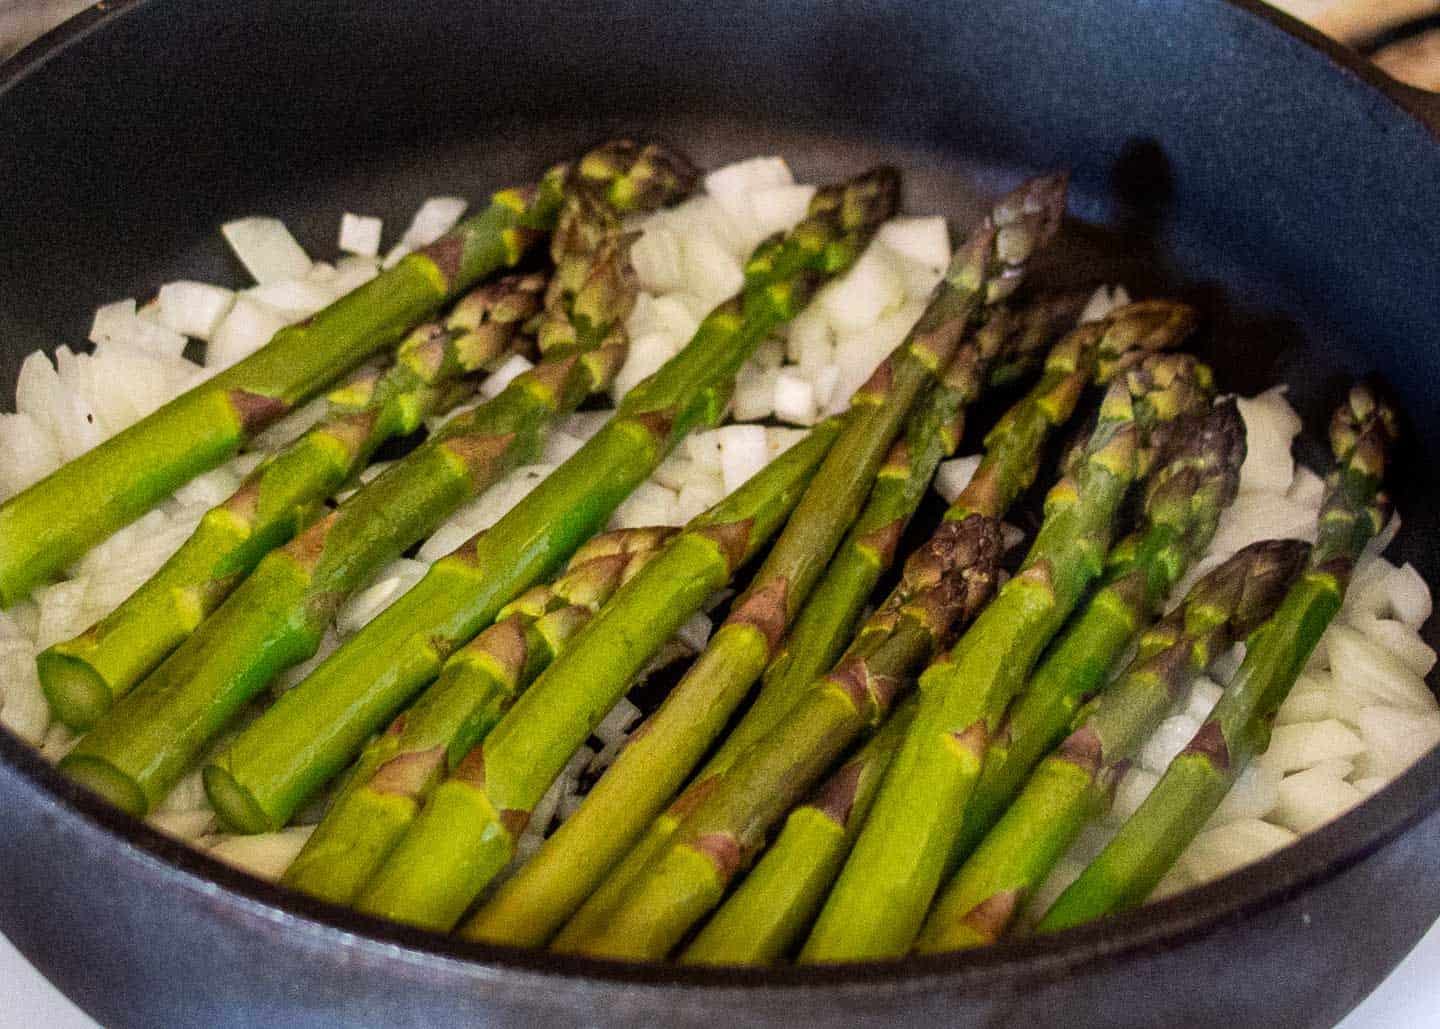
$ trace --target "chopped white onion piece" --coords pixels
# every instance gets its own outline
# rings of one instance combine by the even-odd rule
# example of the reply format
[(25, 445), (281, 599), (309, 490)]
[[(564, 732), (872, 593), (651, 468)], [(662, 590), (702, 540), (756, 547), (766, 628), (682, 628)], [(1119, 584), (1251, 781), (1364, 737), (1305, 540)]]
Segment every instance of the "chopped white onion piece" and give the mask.
[[(207, 341), (211, 338), (234, 303), (235, 295), (232, 291), (217, 286), (191, 281), (177, 281), (161, 286), (158, 296), (160, 314), (165, 324), (177, 333)], [(175, 350), (170, 356), (179, 356), (179, 350)]]
[(194, 841), (212, 830), (215, 825), (215, 813), (210, 809), (172, 810), (158, 810), (145, 820), (148, 825), (160, 832), (183, 841)]
[[(35, 649), (26, 640), (8, 639), (0, 641), (0, 724), (31, 744), (38, 746), (43, 742), (50, 721), (50, 709), (41, 689), (35, 667)], [(58, 587), (51, 587), (48, 593)]]
[(755, 228), (762, 239), (776, 232), (788, 232), (806, 216), (809, 205), (816, 191), (815, 186), (803, 185), (780, 185), (755, 190), (748, 197)]
[(708, 641), (714, 624), (705, 614), (697, 612), (676, 633), (676, 640), (694, 652), (699, 653), (704, 649)]
[(677, 515), (683, 525), (721, 501), (725, 495), (723, 485), (718, 477), (711, 477), (707, 472), (696, 475), (680, 489), (677, 501)]
[(269, 282), (247, 290), (245, 295), (282, 315), (290, 322), (302, 320), (332, 303), (336, 296), (334, 289), (328, 285), (305, 278)]
[(1134, 764), (1126, 772), (1117, 785), (1108, 817), (1117, 824), (1122, 823), (1132, 817), (1160, 780), (1158, 773)]
[(1088, 323), (1098, 321), (1109, 316), (1115, 310), (1131, 302), (1128, 292), (1123, 285), (1117, 284), (1113, 286), (1100, 286), (1092, 295), (1077, 320), (1081, 323)]
[(558, 465), (569, 459), (584, 446), (585, 441), (559, 429), (551, 431), (545, 442), (541, 457), (541, 462), (547, 464)]
[(753, 421), (769, 416), (774, 409), (776, 386), (779, 371), (772, 369), (765, 369), (752, 364), (746, 364), (737, 376), (732, 398), (732, 416), (737, 421)]
[(794, 176), (784, 158), (777, 156), (757, 156), (723, 166), (706, 175), (703, 183), (707, 194), (731, 196), (754, 192), (758, 190), (794, 185)]
[(953, 503), (965, 489), (982, 462), (982, 454), (964, 456), (943, 462), (937, 468), (934, 483), (936, 491), (949, 503)]
[(357, 631), (398, 599), (423, 577), (428, 568), (426, 562), (402, 559), (393, 562), (376, 574), (374, 584), (353, 595), (338, 611), (335, 619), (337, 628), (342, 635), (348, 635)]
[(703, 301), (709, 308), (737, 294), (744, 282), (741, 262), (712, 235), (697, 233), (683, 238), (680, 244), (682, 273), (685, 290)]
[(1265, 763), (1253, 761), (1241, 772), (1208, 823), (1212, 826), (1243, 819), (1257, 819), (1266, 817), (1278, 804), (1281, 773)]
[(428, 198), (422, 203), (402, 236), (401, 243), (409, 248), (412, 252), (433, 243), (446, 233), (458, 222), (468, 205), (463, 198), (441, 196)]
[(632, 340), (624, 364), (611, 385), (611, 395), (618, 404), (629, 391), (660, 368), (675, 354), (675, 342), (669, 337), (658, 332)]
[(265, 834), (224, 836), (209, 852), (217, 859), (263, 880), (276, 881), (293, 861), (314, 831), (315, 826), (299, 826)]
[(1140, 757), (1142, 766), (1154, 772), (1163, 772), (1174, 758), (1189, 744), (1200, 727), (1200, 722), (1182, 715), (1176, 715), (1165, 719), (1143, 746)]
[(521, 354), (511, 354), (501, 364), (481, 385), (479, 391), (481, 396), (487, 399), (492, 399), (505, 389), (513, 380), (534, 367), (533, 363)]
[(348, 293), (376, 277), (380, 267), (379, 262), (366, 257), (356, 256), (349, 256), (338, 261), (336, 267), (336, 275), (330, 284), (338, 297)]
[(1353, 618), (1350, 624), (1358, 629), (1371, 641), (1397, 659), (1411, 671), (1422, 678), (1426, 677), (1436, 665), (1436, 652), (1426, 644), (1417, 631), (1402, 622), (1390, 619)]
[(812, 425), (818, 419), (817, 402), (814, 386), (805, 379), (791, 372), (781, 371), (775, 378), (773, 407), (777, 418), (782, 421), (800, 425)]
[(721, 473), (720, 438), (718, 430), (693, 433), (685, 439), (684, 448), (689, 458), (699, 470), (717, 475)]
[(641, 712), (633, 703), (623, 696), (611, 709), (595, 728), (593, 734), (605, 744), (621, 742), (628, 738), (630, 727), (640, 718)]
[(608, 525), (613, 529), (631, 528), (661, 525), (678, 525), (684, 523), (679, 510), (678, 498), (675, 492), (653, 481), (647, 481), (641, 483), (617, 508)]
[(1193, 883), (1210, 881), (1269, 856), (1295, 839), (1295, 834), (1281, 827), (1255, 819), (1242, 819), (1199, 833), (1180, 857), (1177, 866)]
[(278, 219), (266, 217), (248, 217), (223, 224), (221, 232), (236, 256), (257, 283), (303, 278), (310, 270), (311, 260), (283, 223)]
[(1362, 709), (1356, 719), (1360, 733), (1368, 749), (1364, 756), (1356, 765), (1361, 777), (1381, 776), (1393, 779), (1440, 742), (1440, 714), (1433, 712), (1420, 713), (1412, 710), (1373, 705)]
[(1251, 491), (1242, 491), (1222, 514), (1209, 554), (1229, 556), (1248, 544), (1267, 539), (1300, 539), (1312, 542), (1316, 539), (1316, 510), (1295, 504), (1282, 493)]
[(1241, 490), (1264, 490), (1284, 492), (1290, 489), (1294, 476), (1294, 461), (1291, 455), (1291, 444), (1302, 428), (1300, 419), (1285, 397), (1286, 388), (1282, 386), (1271, 389), (1253, 398), (1237, 397), (1237, 405), (1246, 428), (1247, 456), (1241, 468), (1240, 486)]
[(638, 296), (634, 307), (626, 323), (626, 329), (631, 339), (654, 333), (665, 335), (675, 342), (677, 347), (689, 341), (698, 327), (699, 322), (682, 301), (672, 296), (657, 297), (642, 292)]
[(581, 411), (570, 414), (561, 422), (560, 429), (565, 433), (583, 441), (589, 441), (615, 414), (613, 408), (593, 411)]
[(225, 369), (263, 347), (281, 329), (289, 323), (280, 313), (246, 296), (240, 296), (215, 332), (206, 349), (205, 363), (208, 370), (216, 371)]
[(1183, 712), (1188, 717), (1197, 722), (1203, 723), (1219, 700), (1223, 690), (1218, 684), (1206, 677), (1201, 676), (1197, 678), (1191, 686)]
[(885, 249), (871, 246), (865, 251), (846, 274), (822, 289), (815, 302), (820, 305), (837, 334), (856, 333), (873, 325), (887, 309), (898, 306), (904, 298), (904, 285)]
[(1322, 722), (1276, 725), (1273, 729), (1268, 747), (1258, 760), (1275, 771), (1284, 774), (1313, 767), (1321, 762), (1337, 758), (1344, 759), (1354, 758), (1365, 751), (1364, 741), (1353, 731), (1338, 720), (1328, 719)]
[(64, 459), (53, 438), (29, 413), (21, 412), (13, 414), (0, 414), (0, 499), (18, 493), (58, 468)]
[(726, 495), (732, 492), (764, 467), (770, 461), (765, 430), (762, 426), (733, 425), (717, 430), (720, 446), (721, 469)]
[(1334, 819), (1364, 799), (1364, 793), (1324, 768), (1312, 768), (1283, 778), (1278, 786), (1278, 801), (1271, 817), (1275, 821), (1297, 832), (1309, 832)]
[(338, 249), (344, 252), (373, 258), (378, 255), (383, 227), (382, 218), (361, 215), (345, 212), (342, 216), (339, 230)]
[(1338, 693), (1354, 698), (1361, 706), (1372, 702), (1410, 708), (1420, 712), (1434, 711), (1437, 707), (1436, 699), (1419, 676), (1394, 655), (1350, 626), (1337, 623), (1331, 625), (1325, 636), (1332, 674)]
[(629, 252), (630, 262), (642, 287), (656, 293), (665, 293), (680, 289), (683, 283), (682, 260), (680, 236), (663, 226), (652, 222), (646, 226), (639, 239), (634, 242)]

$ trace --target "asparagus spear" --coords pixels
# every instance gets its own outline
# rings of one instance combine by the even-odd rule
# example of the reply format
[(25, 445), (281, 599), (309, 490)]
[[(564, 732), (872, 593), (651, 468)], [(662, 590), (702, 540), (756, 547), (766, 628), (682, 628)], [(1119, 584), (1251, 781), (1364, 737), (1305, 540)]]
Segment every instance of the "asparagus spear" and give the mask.
[[(607, 384), (622, 363), (626, 347), (622, 333), (611, 331), (627, 314), (635, 295), (627, 255), (629, 240), (612, 232), (588, 258), (590, 274), (565, 313), (582, 328), (573, 346), (553, 347), (540, 364), (514, 380), (493, 400), (452, 420), (425, 444), (282, 549), (270, 553), (251, 577), (164, 663), (68, 754), (65, 769), (130, 812), (144, 813), (170, 788), (207, 740), (276, 675), (313, 654), (325, 626), (345, 597), (375, 570), (436, 528), (442, 519), (513, 466), (536, 457), (556, 416), (573, 409), (588, 393)], [(584, 199), (613, 189), (615, 165), (582, 163), (566, 180), (566, 195)], [(254, 826), (258, 820), (221, 771), (207, 774), (207, 788), (230, 804), (217, 806), (227, 823)], [(654, 147), (627, 153), (633, 164), (618, 179), (640, 176), (643, 183), (655, 180), (640, 173), (642, 166), (667, 167), (676, 161)], [(564, 233), (554, 240), (561, 257), (574, 238)], [(673, 189), (646, 190), (647, 198), (665, 200)]]
[(1044, 915), (1038, 930), (1051, 933), (1141, 904), (1213, 812), (1253, 756), (1266, 748), (1274, 713), (1283, 702), (1326, 627), (1339, 610), (1351, 572), (1366, 543), (1383, 527), (1390, 502), (1381, 490), (1389, 449), (1396, 436), (1396, 415), (1363, 385), (1356, 385), (1335, 413), (1329, 440), (1338, 466), (1330, 475), (1319, 518), (1319, 533), (1306, 570), (1288, 592), (1274, 615), (1250, 635), (1244, 661), (1204, 725), (1168, 768), (1151, 794), (1112, 841)]
[(575, 553), (564, 574), (549, 586), (533, 587), (502, 610), (497, 622), (451, 656), (443, 666), (440, 679), (465, 706), (463, 731), (453, 739), (432, 736), (403, 713), (363, 751), (353, 775), (282, 879), (285, 885), (336, 903), (349, 904), (381, 863), (444, 772), (489, 731), (519, 695), (625, 580), (637, 572), (674, 533), (666, 528), (623, 529), (596, 537)]
[[(10, 606), (112, 532), (134, 520), (189, 479), (232, 458), (249, 437), (385, 347), (481, 279), (518, 262), (553, 227), (561, 205), (561, 186), (568, 169), (559, 165), (533, 186), (497, 192), (484, 212), (461, 223), (435, 243), (402, 259), (398, 264), (301, 323), (283, 329), (259, 351), (179, 397), (0, 506), (0, 608)], [(581, 160), (590, 175), (611, 170), (617, 196), (624, 196), (647, 179), (632, 184), (624, 168), (632, 143), (605, 145)]]
[[(961, 343), (984, 304), (1005, 297), (1018, 285), (1025, 262), (1056, 230), (1064, 207), (1065, 177), (1054, 176), (1029, 182), (1000, 202), (954, 259), (915, 327), (852, 399), (852, 417), (764, 563), (700, 657), (573, 814), (466, 926), (468, 936), (541, 946), (578, 907), (686, 779), (762, 672), (864, 501), (887, 450), (917, 397), (936, 386), (943, 369), (946, 421), (940, 429), (953, 449), (959, 415), (980, 391), (987, 368), (1008, 336), (992, 333)], [(894, 542), (900, 527), (898, 522), (881, 530)], [(1007, 246), (996, 245), (1002, 232)]]
[(539, 310), (545, 275), (509, 276), (474, 291), (458, 303), (444, 322), (423, 324), (405, 338), (390, 369), (364, 371), (331, 395), (329, 416), (294, 443), (261, 464), (232, 496), (205, 514), (195, 532), (150, 579), (108, 615), (79, 636), (46, 649), (37, 659), (41, 681), (53, 710), (72, 730), (88, 729), (218, 607), (266, 553), (289, 540), (323, 512), (323, 502), (359, 471), (383, 441), (416, 431), (427, 416), (465, 394), (453, 380), (480, 369), (518, 340), (530, 339), (517, 330)]
[(359, 910), (434, 929), (450, 929), (491, 879), (508, 864), (532, 810), (561, 769), (660, 646), (779, 529), (800, 498), (842, 428), (840, 419), (825, 421), (729, 497), (697, 518), (610, 601), (522, 696), (485, 739), (469, 751), (448, 778), (434, 790), (424, 807), (356, 901)]
[(1140, 637), (1136, 655), (1122, 675), (1077, 716), (1075, 729), (1058, 749), (1043, 760), (1015, 800), (940, 895), (916, 944), (919, 951), (936, 952), (990, 944), (1006, 932), (1027, 897), (1041, 884), (1090, 819), (1099, 812), (1140, 746), (1195, 677), (1234, 643), (1270, 616), (1307, 557), (1309, 546), (1297, 540), (1273, 540), (1249, 545), (1196, 583), (1179, 606)]
[[(1176, 344), (1194, 325), (1194, 313), (1182, 305), (1158, 301), (1131, 305), (1112, 313), (1108, 319), (1080, 327), (1065, 337), (1048, 355), (1042, 377), (1029, 394), (1002, 417), (985, 439), (986, 454), (973, 479), (945, 516), (954, 522), (974, 513), (998, 519), (1033, 480), (1044, 445), (1054, 428), (1068, 420), (1091, 376), (1106, 378), (1140, 354)], [(766, 684), (771, 692), (779, 688), (795, 691), (782, 699), (768, 699), (765, 691), (670, 810), (657, 817), (645, 834), (568, 923), (556, 939), (556, 947), (575, 950), (606, 928), (613, 910), (621, 903), (631, 883), (662, 851), (687, 812), (740, 755), (769, 734), (802, 697), (810, 697), (814, 678), (801, 689), (787, 672), (785, 679)], [(903, 595), (893, 592), (887, 604), (903, 604)], [(817, 645), (825, 643), (824, 633), (816, 633)], [(884, 623), (874, 627), (883, 635)]]
[(784, 958), (800, 943), (821, 907), (866, 816), (881, 781), (914, 716), (918, 703), (912, 693), (895, 709), (878, 732), (853, 757), (842, 765), (807, 801), (790, 812), (778, 837), (764, 851), (760, 859), (680, 955), (682, 962), (718, 965), (765, 964)]
[[(617, 505), (692, 428), (717, 422), (739, 366), (772, 330), (795, 314), (827, 279), (846, 270), (897, 203), (898, 177), (885, 167), (816, 193), (807, 216), (788, 236), (763, 243), (748, 262), (744, 291), (708, 315), (688, 347), (625, 397), (614, 419), (493, 527), (435, 564), (423, 580), (351, 640), (246, 731), (206, 774), (211, 798), (229, 823), (256, 831), (281, 826), (304, 800), (338, 772), (388, 718), (435, 678), (447, 653), (490, 623), (504, 602), (544, 575), (603, 524)], [(428, 691), (415, 706), (418, 711), (448, 703), (443, 692)]]
[(1148, 622), (1178, 580), (1208, 546), (1221, 513), (1231, 503), (1238, 489), (1239, 471), (1245, 456), (1245, 429), (1233, 400), (1227, 400), (1202, 416), (1179, 420), (1162, 466), (1149, 478), (1139, 529), (1112, 549), (1108, 562), (1107, 580), (1052, 646), (990, 743), (980, 779), (964, 812), (963, 826), (951, 861), (963, 861), (995, 823), (1037, 762), (1059, 742), (1079, 706), (1105, 683), (1113, 666)]
[(1066, 474), (1045, 499), (1045, 521), (1020, 570), (956, 647), (920, 677), (921, 708), (886, 776), (869, 817), (800, 957), (807, 962), (902, 955), (910, 946), (943, 875), (959, 831), (959, 819), (980, 772), (986, 745), (1003, 711), (1048, 642), (1101, 571), (1119, 506), (1136, 477), (1153, 428), (1199, 408), (1208, 396), (1209, 372), (1186, 355), (1161, 355), (1128, 372), (1107, 392), (1094, 433), (1068, 460)]

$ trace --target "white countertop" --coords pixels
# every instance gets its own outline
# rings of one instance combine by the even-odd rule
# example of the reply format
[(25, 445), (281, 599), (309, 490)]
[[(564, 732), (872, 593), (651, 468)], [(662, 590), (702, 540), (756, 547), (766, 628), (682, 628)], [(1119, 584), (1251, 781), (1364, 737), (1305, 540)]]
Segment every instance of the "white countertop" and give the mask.
[[(1436, 924), (1386, 981), (1342, 1023), (1338, 1029), (1429, 1029), (1440, 1026), (1440, 924)], [(0, 1029), (93, 1029), (94, 1023), (45, 980), (4, 937), (0, 935)]]

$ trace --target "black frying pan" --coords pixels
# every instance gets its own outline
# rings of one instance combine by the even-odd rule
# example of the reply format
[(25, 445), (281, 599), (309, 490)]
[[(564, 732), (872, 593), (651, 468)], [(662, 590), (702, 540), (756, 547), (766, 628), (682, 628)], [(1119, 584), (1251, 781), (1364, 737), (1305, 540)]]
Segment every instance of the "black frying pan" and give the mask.
[[(974, 187), (996, 190), (1028, 171), (1066, 163), (1075, 170), (1075, 224), (1052, 276), (1123, 278), (1144, 293), (1166, 288), (1201, 304), (1211, 323), (1206, 350), (1228, 388), (1252, 389), (1284, 379), (1313, 429), (1352, 373), (1378, 371), (1409, 411), (1415, 443), (1397, 499), (1408, 520), (1398, 554), (1440, 584), (1440, 263), (1440, 103), (1392, 84), (1351, 56), (1251, 0), (985, 0), (740, 0), (726, 4), (628, 0), (481, 2), (118, 0), (93, 9), (0, 69), (0, 405), (7, 404), (20, 358), (33, 347), (81, 339), (97, 301), (147, 294), (176, 276), (240, 282), (214, 231), (221, 220), (249, 212), (279, 213), (322, 253), (343, 207), (402, 219), (421, 195), (453, 191), (477, 196), (615, 131), (663, 131), (708, 163), (759, 152), (784, 152), (804, 178), (835, 177), (883, 156), (907, 170), (909, 208), (967, 216)], [(1331, 826), (1234, 877), (1095, 927), (964, 956), (849, 967), (736, 973), (616, 965), (459, 943), (352, 915), (255, 882), (161, 837), (67, 784), (21, 744), (0, 731), (0, 928), (69, 994), (106, 1024), (452, 1024), (465, 1021), (686, 1024), (955, 1022), (971, 1025), (1327, 1026), (1379, 982), (1440, 912), (1440, 752)]]

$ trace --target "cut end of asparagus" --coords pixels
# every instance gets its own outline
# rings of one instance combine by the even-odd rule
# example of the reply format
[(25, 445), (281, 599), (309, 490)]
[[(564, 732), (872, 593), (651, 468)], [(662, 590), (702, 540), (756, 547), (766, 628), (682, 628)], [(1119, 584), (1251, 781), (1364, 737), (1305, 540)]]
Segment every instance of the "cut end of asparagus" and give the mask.
[(137, 817), (142, 817), (148, 813), (149, 803), (144, 793), (134, 779), (118, 770), (108, 762), (96, 758), (72, 755), (62, 761), (59, 767), (69, 778), (97, 794), (125, 812)]
[(43, 692), (55, 717), (75, 733), (88, 731), (107, 713), (114, 701), (110, 686), (90, 664), (81, 658), (63, 653), (52, 647), (37, 656), (37, 668)]
[(248, 790), (241, 786), (227, 770), (217, 764), (208, 764), (203, 769), (202, 776), (206, 794), (215, 810), (221, 826), (228, 831), (241, 834), (255, 834), (277, 830), (282, 827), (273, 823)]

